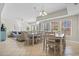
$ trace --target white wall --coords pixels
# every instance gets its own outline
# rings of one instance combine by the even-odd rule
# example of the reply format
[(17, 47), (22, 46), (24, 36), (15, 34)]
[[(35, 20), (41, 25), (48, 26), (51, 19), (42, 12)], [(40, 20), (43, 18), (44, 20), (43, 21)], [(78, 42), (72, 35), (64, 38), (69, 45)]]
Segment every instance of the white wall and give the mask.
[(68, 15), (72, 15), (76, 15), (76, 16), (73, 16), (72, 19), (72, 36), (71, 40), (78, 41), (79, 41), (79, 15), (78, 15), (75, 14), (79, 14), (79, 3), (76, 5), (74, 5), (74, 3), (69, 4), (71, 3), (67, 4), (67, 7)]
[(67, 10), (69, 15), (74, 15), (79, 14), (79, 3), (76, 5), (73, 4), (75, 3), (70, 3), (66, 4), (67, 6)]
[(0, 3), (0, 27), (1, 25), (1, 15), (4, 5), (4, 3)]
[[(7, 19), (1, 19), (2, 21), (2, 23), (4, 23), (7, 30), (5, 31), (7, 31), (7, 35), (8, 35), (13, 31), (27, 31), (27, 27), (29, 27), (31, 26), (27, 24), (29, 23), (23, 22), (25, 23), (19, 25), (22, 25), (22, 28), (18, 28), (17, 23), (16, 21), (9, 19), (11, 20)], [(16, 28), (14, 28), (15, 25)]]
[[(16, 20), (17, 21), (13, 20), (9, 19), (11, 20), (2, 18), (1, 17), (2, 23), (4, 23), (7, 29), (7, 31), (27, 31), (27, 27), (31, 26), (29, 25), (28, 24), (26, 21), (23, 21), (23, 22), (16, 19)], [(18, 28), (18, 24), (22, 27), (20, 28), (19, 26)], [(22, 23), (21, 24), (21, 22), (22, 22)]]
[(79, 32), (78, 34), (78, 16), (76, 15), (72, 15), (74, 16), (70, 16), (60, 19), (60, 21), (65, 20), (71, 20), (71, 27), (72, 25), (71, 30), (71, 35), (69, 37), (68, 35), (66, 39), (69, 40), (75, 41), (79, 41), (78, 36)]

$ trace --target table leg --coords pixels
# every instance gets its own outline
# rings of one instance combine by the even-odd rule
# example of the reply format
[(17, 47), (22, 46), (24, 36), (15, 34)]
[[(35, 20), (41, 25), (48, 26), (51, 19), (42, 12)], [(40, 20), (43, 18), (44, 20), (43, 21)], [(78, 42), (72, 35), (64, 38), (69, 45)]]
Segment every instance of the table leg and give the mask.
[(62, 43), (62, 39), (61, 37), (60, 44), (60, 54), (62, 57), (63, 48)]
[(32, 45), (34, 45), (34, 36), (33, 34)]
[(43, 52), (45, 49), (45, 38), (43, 38)]

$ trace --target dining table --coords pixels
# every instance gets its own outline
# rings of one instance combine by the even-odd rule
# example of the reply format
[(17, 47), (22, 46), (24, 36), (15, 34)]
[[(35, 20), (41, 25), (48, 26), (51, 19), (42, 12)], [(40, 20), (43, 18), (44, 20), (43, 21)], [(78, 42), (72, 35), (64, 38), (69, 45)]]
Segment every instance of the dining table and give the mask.
[(33, 40), (32, 41), (32, 45), (36, 44), (34, 43), (39, 36), (40, 38), (40, 35), (36, 33), (31, 33), (29, 34), (28, 35), (29, 39)]

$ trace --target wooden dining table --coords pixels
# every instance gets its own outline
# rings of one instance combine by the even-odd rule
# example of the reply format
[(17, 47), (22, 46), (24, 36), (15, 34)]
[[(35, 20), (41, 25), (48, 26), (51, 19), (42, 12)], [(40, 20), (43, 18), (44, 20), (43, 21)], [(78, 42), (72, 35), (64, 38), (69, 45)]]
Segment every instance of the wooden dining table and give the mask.
[(40, 35), (35, 33), (30, 33), (32, 34), (28, 34), (28, 37), (32, 40), (32, 44), (33, 46), (35, 41), (39, 36), (40, 38)]

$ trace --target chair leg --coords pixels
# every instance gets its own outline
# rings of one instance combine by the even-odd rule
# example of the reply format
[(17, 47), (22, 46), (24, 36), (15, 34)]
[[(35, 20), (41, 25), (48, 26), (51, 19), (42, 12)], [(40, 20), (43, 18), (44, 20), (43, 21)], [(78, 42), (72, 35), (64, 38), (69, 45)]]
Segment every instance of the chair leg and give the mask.
[(56, 47), (54, 45), (54, 55), (56, 55)]
[(29, 40), (26, 41), (27, 45), (29, 45)]
[(48, 47), (46, 43), (46, 53), (48, 53), (48, 48), (47, 50)]
[(43, 51), (45, 50), (44, 46), (45, 48), (45, 43), (43, 39)]

